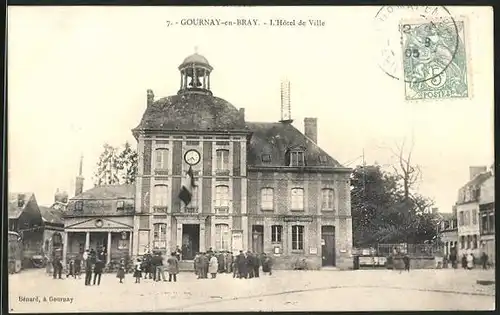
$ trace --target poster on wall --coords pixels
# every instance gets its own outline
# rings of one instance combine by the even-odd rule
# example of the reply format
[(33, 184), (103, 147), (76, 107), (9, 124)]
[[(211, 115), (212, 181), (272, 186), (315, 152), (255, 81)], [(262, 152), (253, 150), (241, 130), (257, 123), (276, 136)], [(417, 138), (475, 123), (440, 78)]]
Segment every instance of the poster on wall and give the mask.
[(243, 243), (242, 236), (242, 232), (232, 232), (232, 251), (233, 253), (237, 253), (241, 250), (243, 250)]

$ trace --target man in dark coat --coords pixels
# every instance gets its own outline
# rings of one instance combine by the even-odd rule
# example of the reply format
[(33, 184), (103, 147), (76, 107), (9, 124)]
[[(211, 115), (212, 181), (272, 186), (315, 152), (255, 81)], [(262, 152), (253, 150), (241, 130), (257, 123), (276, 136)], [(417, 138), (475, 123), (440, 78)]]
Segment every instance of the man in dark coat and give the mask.
[(217, 257), (218, 263), (218, 273), (224, 273), (225, 271), (225, 253), (221, 251), (218, 255)]
[(261, 260), (258, 254), (256, 252), (253, 256), (253, 263), (254, 277), (259, 277), (259, 272)]
[(91, 285), (92, 271), (93, 265), (95, 261), (94, 259), (95, 259), (92, 253), (93, 253), (93, 251), (87, 252), (89, 251), (85, 251), (89, 254), (85, 255), (84, 253), (84, 258), (85, 278), (85, 285)]
[(236, 264), (238, 271), (238, 278), (242, 279), (243, 278), (247, 278), (247, 269), (246, 258), (243, 252), (243, 251), (240, 250), (240, 254), (237, 256), (236, 260)]
[(254, 277), (254, 259), (253, 254), (249, 251), (247, 252), (246, 261), (246, 266), (248, 274), (248, 278), (250, 278), (250, 279)]
[[(105, 262), (99, 259), (97, 259), (94, 266), (94, 272), (93, 285), (95, 285), (97, 280), (97, 285), (100, 285), (101, 278), (105, 263)], [(100, 257), (102, 257), (101, 255)]]
[(201, 260), (202, 275), (202, 279), (207, 279), (208, 277), (209, 264), (209, 260), (208, 256), (204, 253), (202, 253)]
[(59, 278), (57, 279), (62, 279), (62, 272), (63, 266), (61, 260), (62, 259), (58, 256), (55, 256), (53, 260), (53, 277), (54, 279)]
[(200, 279), (201, 277), (201, 254), (198, 252), (197, 252), (194, 258), (194, 263), (195, 275), (197, 275), (197, 278)]

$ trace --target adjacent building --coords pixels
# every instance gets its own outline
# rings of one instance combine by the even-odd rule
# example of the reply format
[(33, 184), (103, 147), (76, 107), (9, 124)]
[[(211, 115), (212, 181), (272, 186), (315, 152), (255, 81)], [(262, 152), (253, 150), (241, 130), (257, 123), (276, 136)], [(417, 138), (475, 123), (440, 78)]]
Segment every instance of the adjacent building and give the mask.
[(440, 213), (441, 219), (439, 227), (439, 238), (441, 243), (443, 247), (443, 253), (447, 258), (450, 253), (452, 248), (458, 249), (457, 244), (458, 246), (458, 236), (457, 217), (457, 213), (456, 208), (454, 205), (452, 213)]
[(480, 246), (480, 215), (479, 217), (481, 195), (486, 193), (484, 183), (493, 176), (492, 172), (487, 170), (486, 166), (476, 167), (478, 166), (470, 166), (470, 179), (463, 187), (459, 189), (458, 199), (455, 206), (456, 206), (458, 227), (458, 236), (459, 240), (458, 253), (461, 257), (462, 254), (471, 252), (475, 257), (479, 257), (481, 253)]
[(481, 250), (487, 254), (491, 263), (495, 264), (495, 189), (495, 179), (493, 165), (491, 169), (492, 176), (488, 177), (483, 183), (481, 189), (481, 193), (479, 199), (480, 234)]

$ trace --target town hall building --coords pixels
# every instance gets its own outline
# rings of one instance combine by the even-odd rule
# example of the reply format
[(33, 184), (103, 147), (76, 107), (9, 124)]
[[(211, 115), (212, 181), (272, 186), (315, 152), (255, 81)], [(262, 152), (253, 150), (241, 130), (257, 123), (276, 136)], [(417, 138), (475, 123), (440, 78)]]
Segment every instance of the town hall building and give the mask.
[[(210, 87), (212, 67), (205, 57), (195, 53), (185, 59), (180, 66), (180, 89), (176, 95), (155, 99), (153, 91), (148, 90), (145, 112), (138, 126), (131, 131), (137, 140), (138, 170), (135, 185), (120, 188), (94, 187), (109, 198), (105, 213), (89, 204), (93, 214), (84, 218), (88, 229), (74, 229), (84, 247), (92, 242), (88, 230), (103, 232), (100, 242), (112, 246), (121, 244), (131, 256), (141, 255), (147, 250), (159, 250), (169, 252), (180, 246), (183, 260), (192, 260), (196, 253), (209, 250), (248, 251), (272, 254), (277, 268), (293, 268), (299, 261), (306, 260), (309, 268), (319, 268), (323, 266), (335, 266), (342, 269), (352, 267), (352, 227), (349, 180), (352, 169), (344, 167), (317, 145), (317, 118), (305, 118), (305, 133), (293, 127), (291, 118), (275, 122), (246, 122), (244, 109), (238, 109), (224, 99), (214, 96)], [(191, 200), (187, 205), (178, 197), (188, 170), (194, 181)], [(86, 196), (84, 192), (80, 199), (76, 197), (70, 201), (69, 210), (85, 209)], [(121, 191), (123, 196), (115, 195)]]

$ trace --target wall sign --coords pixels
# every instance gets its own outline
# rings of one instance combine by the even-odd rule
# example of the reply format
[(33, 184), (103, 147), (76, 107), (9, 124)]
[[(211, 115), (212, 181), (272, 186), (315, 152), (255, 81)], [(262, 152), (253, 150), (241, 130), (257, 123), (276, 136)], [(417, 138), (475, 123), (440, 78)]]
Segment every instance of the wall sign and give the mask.
[(310, 247), (309, 252), (311, 254), (316, 254), (318, 253), (318, 249), (315, 247)]

